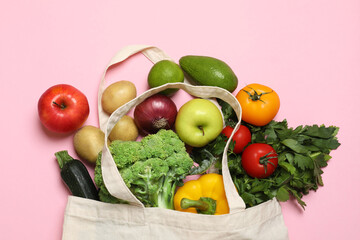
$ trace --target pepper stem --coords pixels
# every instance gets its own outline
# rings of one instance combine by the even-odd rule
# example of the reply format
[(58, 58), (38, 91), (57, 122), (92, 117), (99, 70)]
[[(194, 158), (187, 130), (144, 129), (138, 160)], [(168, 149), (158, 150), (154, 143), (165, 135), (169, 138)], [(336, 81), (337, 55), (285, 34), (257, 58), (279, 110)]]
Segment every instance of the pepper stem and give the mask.
[(200, 197), (200, 199), (198, 200), (192, 200), (187, 198), (183, 198), (180, 203), (181, 208), (183, 209), (187, 209), (192, 207), (196, 209), (198, 213), (202, 214), (213, 215), (215, 214), (216, 208), (216, 200), (206, 197)]
[(62, 151), (56, 152), (55, 155), (57, 159), (58, 163), (60, 167), (61, 170), (64, 166), (64, 165), (73, 160), (74, 160), (68, 153), (68, 151), (64, 150)]

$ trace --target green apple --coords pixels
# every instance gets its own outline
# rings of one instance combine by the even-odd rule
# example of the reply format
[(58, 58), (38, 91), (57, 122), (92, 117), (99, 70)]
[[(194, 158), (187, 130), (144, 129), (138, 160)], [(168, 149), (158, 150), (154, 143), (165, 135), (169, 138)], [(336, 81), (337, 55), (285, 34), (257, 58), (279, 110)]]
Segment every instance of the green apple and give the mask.
[(178, 112), (175, 122), (175, 129), (180, 139), (188, 145), (194, 147), (200, 147), (204, 146), (216, 138), (221, 132), (223, 128), (223, 120), (222, 115), (218, 107), (214, 103), (209, 100), (205, 99), (196, 98), (189, 101), (182, 105)]

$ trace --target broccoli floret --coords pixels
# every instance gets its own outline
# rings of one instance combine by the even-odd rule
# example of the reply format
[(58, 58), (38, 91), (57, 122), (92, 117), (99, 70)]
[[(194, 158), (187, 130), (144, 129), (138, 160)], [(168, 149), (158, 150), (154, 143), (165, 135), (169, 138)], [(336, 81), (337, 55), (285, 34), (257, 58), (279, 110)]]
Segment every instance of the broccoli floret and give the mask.
[(142, 160), (146, 159), (144, 155), (144, 149), (141, 143), (140, 142), (132, 141), (127, 141), (115, 140), (109, 145), (109, 149), (111, 153), (118, 168), (123, 169), (128, 167), (138, 161), (142, 161)]
[[(186, 151), (185, 145), (179, 138), (176, 133), (171, 130), (161, 130), (154, 134), (148, 135), (139, 142), (133, 141), (114, 141), (110, 144), (109, 148), (118, 169), (125, 183), (136, 197), (147, 207), (157, 207), (173, 209), (173, 199), (176, 187), (181, 184), (183, 179), (188, 175), (193, 165), (193, 161)], [(95, 182), (99, 189), (99, 196), (101, 201), (115, 203), (121, 201), (110, 195), (103, 182), (101, 170), (101, 154), (99, 154), (95, 169)]]
[(111, 203), (126, 203), (126, 201), (116, 198), (111, 195), (110, 194), (106, 188), (103, 181), (101, 169), (101, 152), (100, 152), (97, 159), (94, 172), (94, 180), (99, 189), (99, 190), (98, 194), (101, 201)]
[(189, 156), (184, 156), (184, 152), (176, 152), (168, 157), (165, 161), (166, 161), (168, 166), (170, 170), (168, 174), (172, 174), (175, 177), (179, 177), (177, 178), (182, 179), (185, 177), (189, 174), (189, 168), (190, 170), (193, 165), (193, 163), (192, 159), (189, 161), (183, 158), (187, 157)]
[(180, 140), (180, 139), (176, 133), (170, 130), (161, 130), (155, 135), (158, 137), (162, 139), (165, 144), (163, 149), (167, 154), (171, 155), (175, 152), (184, 152), (184, 150), (186, 151), (184, 142)]

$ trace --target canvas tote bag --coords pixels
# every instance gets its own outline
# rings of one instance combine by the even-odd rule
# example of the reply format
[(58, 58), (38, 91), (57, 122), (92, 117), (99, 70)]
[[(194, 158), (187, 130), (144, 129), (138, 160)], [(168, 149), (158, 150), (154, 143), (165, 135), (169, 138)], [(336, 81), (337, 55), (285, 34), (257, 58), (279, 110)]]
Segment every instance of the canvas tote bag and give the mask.
[[(111, 195), (129, 202), (129, 204), (111, 204), (77, 197), (69, 196), (64, 218), (63, 229), (63, 240), (88, 240), (139, 239), (170, 240), (185, 239), (208, 240), (212, 239), (283, 240), (288, 239), (288, 233), (284, 222), (280, 205), (276, 199), (271, 200), (250, 208), (246, 208), (233, 183), (228, 168), (227, 157), (224, 153), (222, 160), (222, 173), (227, 198), (230, 210), (230, 214), (220, 215), (206, 215), (182, 212), (173, 210), (157, 208), (146, 208), (131, 192), (126, 186), (118, 171), (107, 146), (104, 146), (102, 153), (102, 171), (105, 184)], [(110, 62), (104, 74), (99, 87), (99, 118), (101, 128), (105, 133), (106, 140), (113, 127), (119, 119), (148, 97), (168, 88), (179, 88), (196, 97), (209, 99), (216, 97), (228, 102), (234, 109), (239, 119), (241, 119), (241, 107), (235, 97), (229, 92), (221, 88), (215, 87), (194, 86), (186, 83), (170, 83), (156, 88), (150, 89), (116, 110), (110, 117), (104, 113), (101, 107), (101, 96), (104, 89), (105, 74), (108, 68), (123, 61), (132, 55), (141, 52), (154, 63), (160, 60), (170, 59), (165, 53), (156, 47), (139, 45), (132, 45), (124, 48), (117, 53)], [(224, 152), (226, 152), (230, 142), (229, 140)], [(240, 127), (239, 121), (235, 129)]]

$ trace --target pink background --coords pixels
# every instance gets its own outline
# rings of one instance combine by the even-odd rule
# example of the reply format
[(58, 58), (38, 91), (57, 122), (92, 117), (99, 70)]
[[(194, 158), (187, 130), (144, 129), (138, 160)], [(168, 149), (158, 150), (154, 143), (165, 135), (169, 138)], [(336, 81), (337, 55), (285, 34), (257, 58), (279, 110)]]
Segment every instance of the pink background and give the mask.
[[(360, 96), (358, 92), (360, 75), (360, 2), (353, 0), (335, 1), (331, 0), (271, 1), (203, 1), (185, 0), (174, 3), (164, 0), (142, 1), (66, 1), (0, 1), (0, 97), (2, 115), (0, 127), (2, 132), (0, 178), (2, 190), (0, 204), (0, 227), (2, 239), (61, 239), (63, 215), (69, 193), (62, 182), (53, 152), (66, 149), (75, 156), (72, 144), (72, 134), (63, 136), (48, 132), (41, 126), (37, 114), (37, 101), (41, 94), (50, 86), (60, 83), (71, 84), (85, 93), (89, 100), (91, 111), (86, 124), (97, 125), (96, 97), (99, 80), (109, 60), (121, 48), (130, 44), (141, 44), (154, 45), (164, 50), (175, 60), (187, 54), (208, 55), (222, 59), (232, 67), (239, 79), (238, 89), (250, 83), (257, 82), (270, 86), (277, 91), (281, 99), (281, 108), (275, 120), (287, 119), (291, 127), (306, 124), (318, 124), (340, 126), (339, 139), (342, 144), (338, 150), (331, 153), (332, 157), (323, 174), (325, 186), (303, 198), (307, 205), (305, 212), (292, 201), (281, 204), (290, 239), (356, 239), (360, 238), (359, 175), (359, 110)], [(140, 93), (147, 89), (146, 76), (152, 64), (142, 55), (137, 55), (109, 74), (109, 81), (126, 79), (135, 82)]]

